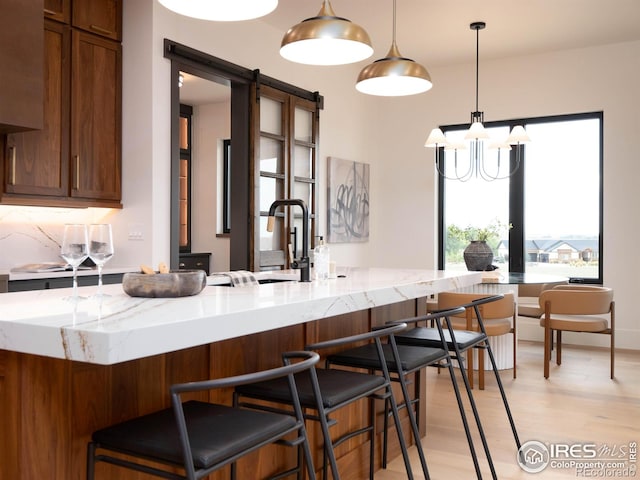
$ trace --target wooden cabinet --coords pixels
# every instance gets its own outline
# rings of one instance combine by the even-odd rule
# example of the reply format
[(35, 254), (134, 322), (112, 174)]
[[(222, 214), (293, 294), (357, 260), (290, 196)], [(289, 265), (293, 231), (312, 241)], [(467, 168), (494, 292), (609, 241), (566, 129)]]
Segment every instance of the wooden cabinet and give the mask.
[[(97, 34), (91, 34), (63, 22), (70, 16), (69, 11), (88, 10), (79, 17), (95, 22), (94, 15), (110, 8), (98, 8), (98, 5), (110, 5), (121, 16), (122, 6), (120, 0), (93, 0), (89, 2), (62, 0), (47, 0), (45, 4), (44, 51), (44, 121), (42, 130), (5, 136), (0, 143), (4, 143), (3, 187), (0, 203), (48, 206), (78, 206), (121, 207), (121, 90), (122, 62), (121, 43)], [(116, 23), (116, 35), (120, 36), (121, 20)], [(105, 26), (115, 22), (108, 19)], [(88, 9), (87, 2), (94, 6)]]
[[(8, 281), (7, 291), (12, 292), (64, 288), (71, 288), (73, 283), (72, 277), (58, 277), (56, 278), (17, 280)], [(77, 278), (78, 286), (97, 286), (98, 282), (98, 275), (79, 275)], [(123, 273), (115, 273), (113, 274), (103, 274), (102, 278), (103, 284), (117, 284), (122, 283)], [(0, 282), (0, 292), (2, 292), (2, 286)]]
[(204, 270), (208, 276), (210, 272), (210, 261), (211, 253), (181, 253), (179, 256), (180, 261), (179, 268), (188, 270), (197, 269)]
[(77, 28), (115, 40), (121, 41), (122, 23), (122, 0), (73, 0), (72, 9), (72, 23), (73, 27)]
[(0, 87), (0, 134), (41, 128), (43, 119), (42, 98), (43, 75), (42, 54), (43, 49), (42, 10), (42, 0), (8, 0), (0, 2), (0, 17), (1, 21), (0, 36)]
[(69, 24), (71, 16), (71, 11), (70, 0), (44, 0), (44, 15), (46, 19), (50, 19)]
[(71, 31), (68, 26), (52, 21), (46, 21), (44, 32), (44, 76), (45, 80), (44, 93), (44, 118), (43, 129), (35, 131), (8, 135), (6, 143), (5, 190), (7, 194), (66, 196), (68, 189), (68, 173), (69, 118), (69, 102), (64, 100), (69, 98), (70, 76), (70, 60), (69, 56)]
[(63, 23), (70, 24), (74, 27), (118, 41), (122, 41), (122, 0), (72, 0), (52, 0), (44, 0), (44, 15), (46, 19), (56, 20)]
[(72, 30), (72, 73), (71, 108), (71, 196), (75, 198), (101, 200), (119, 202), (121, 195), (121, 57), (121, 44), (79, 31)]

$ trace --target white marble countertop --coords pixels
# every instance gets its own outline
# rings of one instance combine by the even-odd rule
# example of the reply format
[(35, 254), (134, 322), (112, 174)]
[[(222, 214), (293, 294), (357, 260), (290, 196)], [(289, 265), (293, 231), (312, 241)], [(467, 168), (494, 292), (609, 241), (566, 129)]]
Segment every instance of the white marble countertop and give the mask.
[[(359, 268), (342, 268), (337, 271), (346, 277), (305, 283), (295, 281), (236, 288), (208, 285), (198, 296), (157, 299), (128, 297), (120, 284), (104, 285), (103, 291), (111, 296), (100, 301), (90, 298), (76, 304), (63, 299), (71, 294), (71, 289), (54, 289), (0, 294), (0, 349), (98, 364), (113, 364), (319, 319), (426, 296), (445, 290), (481, 283), (481, 272), (455, 272), (403, 269)], [(299, 278), (297, 272), (258, 273), (259, 278)], [(97, 287), (80, 287), (79, 295), (89, 297), (95, 293)]]

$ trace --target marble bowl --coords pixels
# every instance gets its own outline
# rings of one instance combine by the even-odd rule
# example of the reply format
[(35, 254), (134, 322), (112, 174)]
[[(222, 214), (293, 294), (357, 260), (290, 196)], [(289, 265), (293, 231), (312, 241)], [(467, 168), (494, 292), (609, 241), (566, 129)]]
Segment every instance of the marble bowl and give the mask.
[(206, 273), (202, 270), (180, 270), (167, 273), (146, 274), (142, 273), (125, 273), (122, 282), (123, 290), (131, 297), (166, 298), (198, 295), (206, 285)]

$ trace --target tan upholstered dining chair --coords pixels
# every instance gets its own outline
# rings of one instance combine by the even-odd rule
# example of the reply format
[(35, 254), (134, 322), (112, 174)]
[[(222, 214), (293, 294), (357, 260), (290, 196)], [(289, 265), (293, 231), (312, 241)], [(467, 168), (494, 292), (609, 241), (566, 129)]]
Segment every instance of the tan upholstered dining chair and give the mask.
[(544, 308), (539, 305), (539, 297), (541, 292), (553, 288), (558, 285), (564, 285), (568, 284), (568, 281), (561, 281), (559, 282), (555, 282), (540, 284), (528, 283), (530, 284), (519, 284), (518, 287), (517, 312), (518, 316), (530, 317), (539, 319), (544, 312)]
[[(516, 326), (516, 311), (514, 295), (506, 292), (500, 300), (485, 304), (479, 307), (481, 317), (488, 337), (513, 333), (513, 378), (516, 378), (516, 353), (517, 349)], [(490, 296), (488, 294), (476, 293), (442, 292), (438, 294), (438, 309), (448, 309), (471, 303), (477, 299)], [(461, 316), (450, 316), (451, 326), (457, 330), (480, 331), (474, 308), (470, 307)], [(480, 390), (484, 390), (484, 348), (477, 348), (478, 354), (478, 382)], [(474, 373), (473, 354), (473, 348), (467, 351), (467, 373), (469, 377), (469, 383), (473, 389), (473, 377)]]
[(560, 285), (540, 293), (539, 303), (544, 312), (539, 323), (545, 329), (544, 336), (544, 377), (549, 378), (549, 362), (551, 358), (553, 331), (556, 331), (556, 364), (561, 366), (562, 342), (562, 331), (582, 332), (604, 334), (610, 335), (610, 377), (614, 379), (615, 347), (615, 306), (613, 298), (613, 290), (607, 287), (580, 285)]

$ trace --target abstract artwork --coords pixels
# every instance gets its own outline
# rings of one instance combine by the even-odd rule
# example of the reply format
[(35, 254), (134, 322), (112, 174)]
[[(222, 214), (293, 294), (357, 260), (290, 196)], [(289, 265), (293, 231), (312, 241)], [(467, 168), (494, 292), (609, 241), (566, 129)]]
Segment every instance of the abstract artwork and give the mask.
[(345, 160), (334, 157), (328, 157), (328, 195), (327, 199), (328, 209), (328, 242), (333, 243), (362, 242), (368, 241), (369, 235), (369, 205), (370, 201), (369, 192), (370, 165), (368, 164)]

